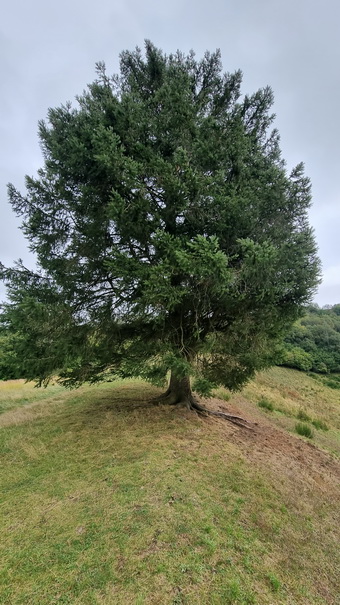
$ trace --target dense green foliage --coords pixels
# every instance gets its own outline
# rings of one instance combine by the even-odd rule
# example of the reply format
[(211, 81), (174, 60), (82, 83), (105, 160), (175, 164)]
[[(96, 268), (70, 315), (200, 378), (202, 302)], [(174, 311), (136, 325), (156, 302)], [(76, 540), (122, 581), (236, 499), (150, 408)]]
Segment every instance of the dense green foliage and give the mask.
[(0, 327), (0, 380), (18, 379), (22, 376), (21, 362), (18, 358), (18, 346), (20, 338), (19, 334), (13, 333), (9, 330), (6, 330)]
[(223, 74), (219, 52), (206, 54), (201, 61), (178, 52), (168, 57), (147, 41), (145, 59), (139, 50), (121, 53), (120, 75), (108, 78), (103, 64), (98, 65), (98, 78), (77, 100), (77, 108), (68, 104), (48, 111), (48, 123), (40, 122), (39, 132), (45, 163), (36, 178), (26, 177), (27, 194), (22, 195), (10, 184), (9, 195), (14, 211), (23, 218), (23, 229), (38, 260), (38, 272), (32, 273), (19, 264), (14, 270), (3, 270), (10, 301), (3, 312), (6, 328), (20, 334), (17, 353), (22, 362), (22, 376), (43, 382), (58, 371), (65, 384), (73, 385), (115, 376), (139, 375), (156, 383), (162, 382), (170, 368), (176, 377), (194, 375), (196, 389), (207, 394), (216, 383), (237, 389), (259, 369), (272, 363), (272, 344), (299, 315), (318, 282), (319, 263), (307, 213), (311, 201), (310, 184), (300, 164), (288, 175), (280, 153), (278, 132), (271, 131), (273, 94), (267, 87), (250, 96), (240, 97), (241, 73)]
[(334, 305), (333, 307), (321, 309), (315, 305), (309, 307), (304, 317), (298, 320), (285, 338), (283, 360), (282, 365), (299, 369), (305, 371), (311, 371), (321, 373), (340, 373), (340, 305)]

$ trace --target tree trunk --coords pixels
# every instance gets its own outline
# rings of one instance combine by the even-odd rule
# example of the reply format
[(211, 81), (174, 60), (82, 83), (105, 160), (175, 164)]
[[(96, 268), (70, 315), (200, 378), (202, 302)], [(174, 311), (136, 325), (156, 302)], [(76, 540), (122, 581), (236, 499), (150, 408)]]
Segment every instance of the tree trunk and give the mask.
[(192, 394), (189, 376), (179, 378), (171, 371), (169, 386), (166, 392), (153, 400), (153, 403), (163, 403), (171, 405), (184, 405), (190, 410), (194, 410), (205, 415), (211, 415), (222, 418), (235, 424), (241, 427), (253, 430), (249, 422), (245, 419), (239, 416), (228, 414), (224, 412), (217, 411), (206, 408), (199, 403)]
[(184, 405), (189, 409), (193, 409), (194, 399), (191, 389), (190, 381), (190, 377), (186, 376), (179, 378), (172, 371), (170, 378), (169, 386), (167, 390), (164, 394), (159, 397), (159, 400), (165, 403), (172, 405), (180, 404)]

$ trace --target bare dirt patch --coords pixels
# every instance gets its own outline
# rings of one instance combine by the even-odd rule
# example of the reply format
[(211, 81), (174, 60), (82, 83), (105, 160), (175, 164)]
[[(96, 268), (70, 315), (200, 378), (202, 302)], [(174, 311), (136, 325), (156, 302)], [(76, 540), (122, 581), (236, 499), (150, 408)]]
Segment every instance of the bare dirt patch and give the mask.
[(213, 409), (223, 411), (227, 413), (243, 416), (251, 423), (251, 431), (229, 425), (222, 420), (216, 419), (210, 419), (218, 426), (218, 430), (234, 443), (239, 445), (245, 455), (250, 457), (253, 462), (270, 467), (274, 470), (278, 468), (288, 474), (296, 472), (303, 473), (320, 486), (324, 484), (333, 484), (340, 489), (340, 463), (330, 454), (320, 449), (312, 443), (290, 434), (273, 426), (271, 419), (260, 413), (245, 399), (238, 397), (239, 404), (233, 403), (226, 405), (223, 400), (215, 399), (210, 399), (207, 404)]

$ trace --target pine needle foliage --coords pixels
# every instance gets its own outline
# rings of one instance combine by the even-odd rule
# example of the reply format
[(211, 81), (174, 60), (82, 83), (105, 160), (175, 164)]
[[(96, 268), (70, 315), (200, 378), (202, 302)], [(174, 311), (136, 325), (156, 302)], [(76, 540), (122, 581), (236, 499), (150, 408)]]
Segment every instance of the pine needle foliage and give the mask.
[(9, 198), (15, 213), (23, 218), (23, 230), (37, 259), (37, 272), (30, 272), (20, 263), (14, 268), (1, 271), (8, 286), (9, 301), (3, 312), (4, 327), (18, 334), (16, 359), (21, 358), (21, 376), (44, 384), (57, 372), (62, 383), (70, 386), (121, 376), (141, 376), (156, 384), (163, 383), (169, 369), (178, 378), (193, 376), (197, 389), (206, 395), (219, 384), (237, 390), (257, 371), (273, 363), (272, 348), (278, 337), (298, 316), (318, 283), (319, 263), (307, 213), (311, 200), (310, 183), (300, 164), (288, 175), (279, 147), (279, 134), (272, 126), (273, 93), (268, 86), (251, 95), (241, 96), (242, 72), (223, 73), (220, 52), (207, 53), (198, 61), (193, 53), (166, 55), (147, 40), (144, 53), (139, 49), (121, 53), (119, 75), (107, 76), (104, 63), (98, 63), (96, 80), (78, 97), (76, 106), (68, 104), (49, 110), (47, 120), (39, 123), (39, 137), (45, 163), (35, 177), (26, 177), (27, 191), (23, 194), (9, 184)]

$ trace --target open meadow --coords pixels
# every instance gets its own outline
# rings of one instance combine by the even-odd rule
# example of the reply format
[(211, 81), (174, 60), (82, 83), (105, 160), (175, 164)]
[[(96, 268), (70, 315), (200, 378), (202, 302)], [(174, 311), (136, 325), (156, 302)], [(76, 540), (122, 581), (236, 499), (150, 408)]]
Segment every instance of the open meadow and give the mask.
[[(149, 401), (159, 390), (141, 381), (120, 381), (68, 391), (55, 384), (41, 390), (21, 381), (0, 382), (1, 519), (1, 542), (0, 603), (15, 605), (71, 604), (76, 605), (126, 605), (339, 604), (340, 556), (340, 390), (331, 389), (303, 373), (279, 367), (258, 375), (241, 393), (233, 394), (221, 389), (204, 404), (214, 409), (242, 415), (251, 422), (251, 429), (241, 428), (216, 417), (203, 417), (177, 406), (151, 405)], [(310, 439), (295, 433), (297, 424), (309, 427), (312, 434)]]

